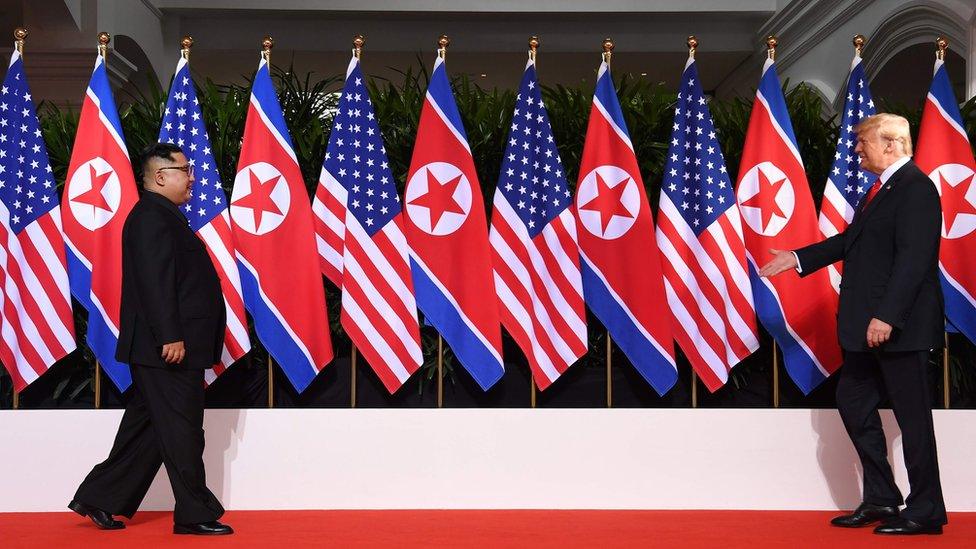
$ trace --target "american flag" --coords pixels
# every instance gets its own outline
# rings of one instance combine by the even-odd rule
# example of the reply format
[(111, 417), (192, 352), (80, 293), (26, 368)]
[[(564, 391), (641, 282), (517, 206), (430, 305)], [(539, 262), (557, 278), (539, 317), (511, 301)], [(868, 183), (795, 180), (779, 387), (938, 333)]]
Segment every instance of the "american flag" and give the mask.
[(657, 240), (661, 253), (668, 300), (674, 321), (675, 338), (706, 386), (713, 392), (726, 383), (731, 368), (758, 348), (757, 327), (753, 297), (747, 269), (741, 219), (734, 192), (698, 76), (695, 60), (691, 56), (682, 75), (659, 205)]
[(159, 134), (159, 141), (175, 144), (181, 148), (194, 169), (194, 181), (191, 198), (183, 207), (190, 226), (205, 244), (220, 278), (226, 310), (227, 323), (221, 363), (205, 373), (208, 385), (228, 367), (249, 351), (250, 347), (239, 273), (236, 261), (228, 214), (227, 197), (222, 187), (216, 163), (210, 147), (209, 139), (187, 60), (181, 56), (172, 83)]
[(518, 94), (495, 196), (490, 235), (495, 286), (500, 305), (501, 321), (526, 355), (536, 384), (544, 390), (587, 351), (587, 334), (575, 221), (570, 207), (572, 200), (537, 81), (535, 62), (530, 59), (527, 63)]
[[(860, 169), (859, 157), (854, 151), (857, 139), (854, 129), (862, 119), (875, 114), (875, 106), (866, 79), (860, 55), (855, 55), (848, 80), (847, 92), (834, 161), (825, 186), (819, 219), (819, 228), (826, 239), (845, 230), (852, 220), (860, 202), (870, 188), (877, 176)], [(828, 267), (832, 285), (838, 293), (842, 269), (842, 262)]]
[(19, 392), (42, 374), (54, 363), (76, 348), (59, 203), (55, 182), (23, 67), (21, 54), (15, 48), (0, 93), (0, 283), (2, 287), (0, 294), (0, 358), (12, 377), (14, 390)]
[(392, 394), (419, 368), (423, 360), (420, 343), (416, 304), (408, 261), (408, 248), (403, 231), (402, 208), (358, 58), (354, 56), (349, 64), (345, 84), (335, 117), (313, 205), (317, 241), (323, 274), (342, 288), (341, 322), (353, 343)]

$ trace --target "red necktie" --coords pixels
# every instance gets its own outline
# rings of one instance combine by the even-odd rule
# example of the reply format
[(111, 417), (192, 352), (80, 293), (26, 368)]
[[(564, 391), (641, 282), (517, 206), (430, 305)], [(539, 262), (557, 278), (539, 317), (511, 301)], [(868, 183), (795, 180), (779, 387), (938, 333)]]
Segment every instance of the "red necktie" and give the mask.
[(866, 196), (864, 201), (864, 205), (861, 209), (865, 209), (870, 202), (876, 195), (879, 191), (881, 186), (881, 178), (877, 179), (869, 190)]

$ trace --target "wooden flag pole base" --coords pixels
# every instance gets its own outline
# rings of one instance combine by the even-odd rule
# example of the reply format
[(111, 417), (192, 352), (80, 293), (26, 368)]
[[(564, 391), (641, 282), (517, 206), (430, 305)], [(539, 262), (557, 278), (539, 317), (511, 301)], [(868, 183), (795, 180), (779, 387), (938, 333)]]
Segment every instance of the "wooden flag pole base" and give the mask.
[(267, 359), (267, 366), (268, 388), (268, 409), (274, 408), (274, 384), (273, 365), (274, 367), (272, 356), (268, 352)]
[(612, 407), (612, 340), (609, 331), (607, 331), (606, 344), (606, 383), (607, 391), (606, 395), (607, 405), (608, 409)]

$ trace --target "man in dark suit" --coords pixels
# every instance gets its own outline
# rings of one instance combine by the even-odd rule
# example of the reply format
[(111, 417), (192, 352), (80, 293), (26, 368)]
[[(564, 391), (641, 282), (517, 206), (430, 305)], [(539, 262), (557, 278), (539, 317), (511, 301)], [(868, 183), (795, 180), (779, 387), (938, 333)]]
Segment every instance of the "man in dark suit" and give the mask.
[[(857, 147), (861, 168), (880, 175), (862, 200), (850, 226), (840, 234), (792, 252), (771, 250), (775, 258), (760, 270), (762, 277), (797, 268), (801, 277), (843, 259), (837, 328), (844, 357), (836, 394), (839, 412), (863, 466), (863, 502), (853, 513), (833, 519), (832, 525), (855, 528), (884, 520), (874, 531), (880, 534), (940, 534), (947, 518), (941, 489), (930, 400), (931, 392), (927, 367), (930, 350), (943, 346), (944, 306), (938, 271), (938, 255), (942, 220), (939, 194), (933, 182), (911, 161), (912, 148), (908, 121), (892, 114), (881, 114), (866, 118), (857, 128)], [(899, 513), (902, 497), (892, 475), (878, 408), (886, 391), (902, 434), (904, 453), (911, 488), (906, 508)]]
[(88, 517), (103, 530), (125, 528), (112, 515), (134, 516), (161, 464), (165, 465), (175, 497), (174, 533), (214, 535), (232, 533), (232, 528), (217, 521), (225, 511), (206, 485), (203, 459), (204, 371), (220, 360), (225, 326), (225, 311), (219, 278), (202, 241), (193, 232), (179, 207), (189, 201), (193, 180), (193, 167), (178, 147), (160, 142), (145, 149), (141, 159), (143, 194), (126, 219), (123, 230), (121, 320), (116, 360), (130, 364), (133, 383), (114, 445), (106, 461), (94, 467), (77, 491), (68, 508)]

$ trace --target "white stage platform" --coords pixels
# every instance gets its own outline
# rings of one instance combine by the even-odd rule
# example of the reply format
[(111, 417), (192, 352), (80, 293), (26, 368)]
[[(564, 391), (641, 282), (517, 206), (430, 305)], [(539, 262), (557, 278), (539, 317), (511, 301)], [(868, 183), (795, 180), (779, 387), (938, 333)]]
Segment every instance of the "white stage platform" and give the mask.
[[(208, 483), (228, 509), (538, 509), (754, 509), (789, 510), (853, 508), (859, 501), (860, 471), (836, 410), (648, 409), (465, 409), (381, 410), (250, 409), (206, 411)], [(0, 511), (62, 511), (85, 474), (108, 453), (121, 414), (119, 410), (0, 411)], [(976, 411), (935, 411), (943, 487), (949, 511), (976, 511)], [(900, 441), (891, 412), (883, 414), (898, 482), (908, 493)], [(141, 509), (171, 510), (173, 499), (164, 473), (160, 473)]]

